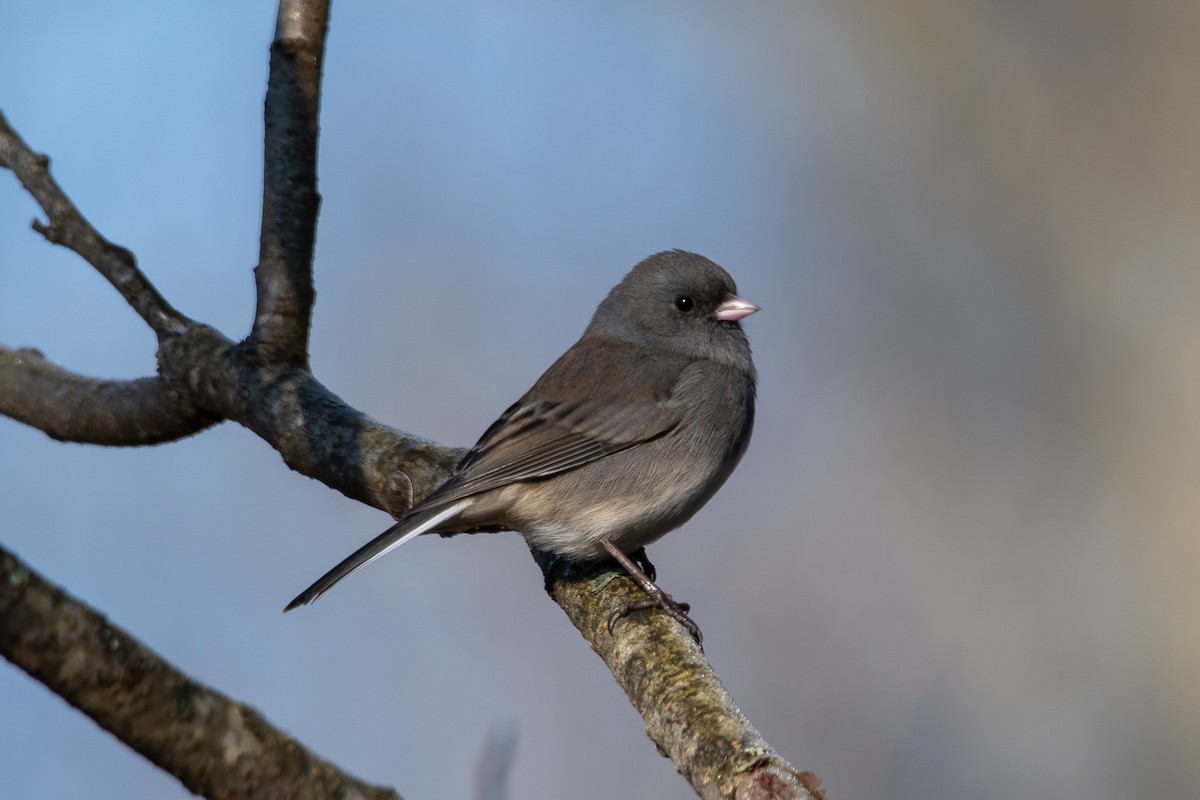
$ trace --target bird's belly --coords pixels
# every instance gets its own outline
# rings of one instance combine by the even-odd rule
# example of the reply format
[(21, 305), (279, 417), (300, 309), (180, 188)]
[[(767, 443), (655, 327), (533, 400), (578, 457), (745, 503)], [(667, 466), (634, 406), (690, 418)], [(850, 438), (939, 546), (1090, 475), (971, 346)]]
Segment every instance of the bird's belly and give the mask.
[[(689, 470), (669, 476), (614, 472), (610, 463), (602, 474), (593, 474), (585, 467), (571, 474), (572, 492), (563, 492), (564, 485), (558, 483), (553, 492), (554, 502), (534, 489), (538, 484), (526, 484), (526, 493), (519, 504), (528, 514), (518, 513), (512, 524), (535, 547), (574, 561), (597, 561), (609, 556), (601, 543), (608, 541), (627, 553), (651, 543), (688, 520), (708, 499), (717, 487), (711, 485), (712, 470)], [(568, 476), (559, 475), (556, 483)]]

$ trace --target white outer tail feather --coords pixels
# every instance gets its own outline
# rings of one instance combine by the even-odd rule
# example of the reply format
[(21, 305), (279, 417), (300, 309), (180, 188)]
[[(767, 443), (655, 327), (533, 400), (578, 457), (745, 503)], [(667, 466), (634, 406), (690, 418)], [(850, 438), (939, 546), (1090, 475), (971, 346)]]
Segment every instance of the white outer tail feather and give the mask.
[[(312, 603), (342, 579), (383, 556), (417, 536), (431, 530), (440, 524), (453, 517), (474, 502), (469, 496), (443, 509), (414, 527), (401, 533), (392, 541), (386, 541), (404, 529), (403, 519), (341, 562), (294, 599), (284, 610), (288, 611), (299, 606)], [(382, 548), (362, 559), (363, 554), (369, 552), (383, 542), (387, 542)]]
[(419, 535), (428, 531), (437, 525), (456, 514), (464, 508), (472, 501), (468, 498), (452, 505), (432, 517), (424, 523), (409, 531), (387, 546), (350, 570), (346, 576), (371, 563), (399, 547)]

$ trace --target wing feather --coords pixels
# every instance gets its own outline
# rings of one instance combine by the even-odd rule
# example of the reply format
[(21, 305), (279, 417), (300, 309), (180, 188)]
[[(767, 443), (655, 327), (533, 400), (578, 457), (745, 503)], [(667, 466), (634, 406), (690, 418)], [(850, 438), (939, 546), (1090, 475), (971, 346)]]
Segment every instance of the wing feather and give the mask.
[[(605, 456), (651, 441), (670, 432), (683, 418), (683, 409), (673, 391), (688, 363), (686, 359), (660, 350), (615, 343), (596, 343), (584, 353), (573, 347), (543, 375), (524, 397), (512, 406), (492, 425), (459, 464), (454, 475), (421, 505), (441, 505), (517, 482), (536, 480), (577, 468)], [(654, 368), (646, 370), (648, 359)]]

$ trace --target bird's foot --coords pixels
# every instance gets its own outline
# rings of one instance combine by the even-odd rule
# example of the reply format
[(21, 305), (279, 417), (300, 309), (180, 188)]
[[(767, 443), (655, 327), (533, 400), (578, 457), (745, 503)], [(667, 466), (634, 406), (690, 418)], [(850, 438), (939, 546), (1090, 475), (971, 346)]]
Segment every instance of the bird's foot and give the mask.
[(702, 646), (702, 633), (694, 621), (688, 616), (689, 604), (676, 601), (654, 582), (655, 569), (646, 556), (644, 548), (639, 548), (631, 557), (609, 542), (602, 543), (609, 553), (626, 571), (634, 582), (638, 584), (648, 596), (646, 599), (624, 603), (611, 613), (608, 620), (608, 629), (611, 635), (617, 621), (636, 611), (653, 608), (659, 609), (683, 626), (692, 636), (698, 644)]
[(645, 599), (624, 603), (613, 611), (608, 620), (608, 628), (611, 635), (618, 620), (627, 616), (634, 612), (647, 609), (657, 608), (683, 626), (695, 640), (698, 645), (702, 645), (703, 636), (698, 626), (688, 615), (691, 606), (685, 602), (677, 602), (668, 594), (660, 589)]

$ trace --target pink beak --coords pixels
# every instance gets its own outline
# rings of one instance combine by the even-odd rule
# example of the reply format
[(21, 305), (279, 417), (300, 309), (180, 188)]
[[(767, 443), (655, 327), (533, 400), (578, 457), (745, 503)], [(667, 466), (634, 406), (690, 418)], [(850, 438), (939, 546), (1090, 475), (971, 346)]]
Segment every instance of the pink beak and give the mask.
[(718, 321), (729, 322), (735, 322), (760, 310), (759, 306), (753, 304), (733, 294), (729, 294), (715, 310), (715, 317)]

